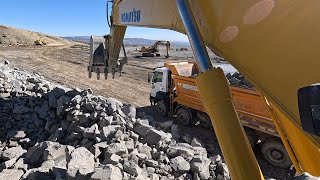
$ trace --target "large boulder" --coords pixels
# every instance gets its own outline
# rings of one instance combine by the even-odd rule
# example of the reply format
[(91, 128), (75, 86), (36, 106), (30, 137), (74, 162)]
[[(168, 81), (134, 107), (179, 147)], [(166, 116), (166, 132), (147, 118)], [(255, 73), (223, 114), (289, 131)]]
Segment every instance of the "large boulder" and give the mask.
[(99, 168), (95, 169), (94, 173), (91, 175), (90, 180), (121, 180), (123, 177), (122, 171), (117, 167), (112, 165), (108, 165), (103, 168)]
[(69, 155), (69, 157), (67, 165), (67, 177), (71, 179), (77, 179), (86, 178), (90, 178), (88, 177), (94, 170), (94, 155), (84, 147), (79, 147), (72, 151)]
[(24, 173), (24, 171), (23, 170), (13, 169), (4, 169), (4, 170), (0, 172), (0, 179), (3, 180), (20, 180)]
[(194, 157), (190, 163), (191, 169), (191, 171), (198, 174), (201, 179), (208, 179), (210, 176), (209, 166), (211, 162), (211, 160), (210, 159), (199, 156), (198, 157)]
[(6, 150), (1, 153), (1, 158), (5, 160), (9, 160), (11, 159), (18, 158), (26, 153), (27, 151), (22, 148), (21, 146), (16, 146), (18, 147), (13, 147)]
[(142, 143), (147, 143), (149, 145), (155, 145), (159, 142), (170, 142), (171, 138), (168, 134), (162, 131), (161, 131), (154, 129), (150, 129), (143, 138), (142, 141)]
[(175, 172), (183, 174), (183, 173), (187, 173), (190, 169), (190, 165), (188, 161), (186, 161), (182, 156), (178, 156), (172, 159), (171, 160), (171, 166)]

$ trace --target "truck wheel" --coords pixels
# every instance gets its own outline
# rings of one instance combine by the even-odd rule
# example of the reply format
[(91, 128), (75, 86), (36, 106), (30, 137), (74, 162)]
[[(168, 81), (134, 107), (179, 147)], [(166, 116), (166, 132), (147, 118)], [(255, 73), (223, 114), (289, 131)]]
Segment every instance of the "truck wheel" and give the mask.
[(271, 164), (274, 166), (282, 168), (289, 168), (291, 165), (292, 164), (289, 156), (284, 146), (280, 140), (274, 138), (270, 138), (264, 142), (261, 148), (261, 152), (266, 160)]
[(160, 102), (159, 100), (156, 104), (156, 107), (157, 111), (160, 115), (164, 117), (168, 116), (168, 109), (164, 101), (162, 99)]
[(180, 124), (185, 125), (185, 126), (190, 125), (190, 123), (192, 119), (191, 113), (185, 108), (183, 107), (179, 107), (181, 108), (178, 108), (176, 113), (177, 115), (177, 119)]

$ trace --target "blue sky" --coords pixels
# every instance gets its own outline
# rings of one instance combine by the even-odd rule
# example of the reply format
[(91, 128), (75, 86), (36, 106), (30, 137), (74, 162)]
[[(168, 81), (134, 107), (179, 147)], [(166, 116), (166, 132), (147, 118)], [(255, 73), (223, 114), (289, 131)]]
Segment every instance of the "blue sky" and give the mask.
[[(106, 20), (106, 0), (0, 0), (1, 7), (0, 16), (0, 24), (46, 33), (59, 36), (70, 36), (93, 35), (101, 35), (109, 33), (109, 29)], [(180, 33), (172, 31), (160, 29), (143, 28), (133, 27), (128, 27), (126, 34), (126, 37), (145, 38), (149, 39), (177, 41), (187, 41), (187, 37)]]

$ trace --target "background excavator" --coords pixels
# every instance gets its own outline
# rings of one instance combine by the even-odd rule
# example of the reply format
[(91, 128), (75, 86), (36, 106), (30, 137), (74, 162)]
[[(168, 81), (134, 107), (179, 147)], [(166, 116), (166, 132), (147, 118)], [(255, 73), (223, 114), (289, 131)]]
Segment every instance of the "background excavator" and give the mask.
[(35, 45), (39, 46), (46, 45), (45, 41), (41, 38), (39, 40), (38, 38), (35, 42), (34, 40)]
[[(104, 68), (106, 73), (114, 74), (127, 62), (119, 60), (119, 54), (127, 26), (133, 26), (170, 29), (187, 34), (200, 72), (195, 79), (203, 105), (209, 115), (232, 179), (246, 180), (251, 179), (257, 180), (264, 178), (234, 108), (228, 84), (223, 71), (219, 68), (213, 67), (209, 58), (206, 46), (210, 48), (214, 53), (224, 58), (249, 80), (260, 93), (271, 113), (271, 117), (298, 175), (302, 175), (306, 172), (314, 176), (320, 176), (320, 120), (319, 116), (320, 104), (320, 93), (319, 88), (320, 77), (319, 64), (320, 51), (318, 50), (320, 39), (318, 35), (320, 31), (320, 25), (316, 23), (320, 16), (320, 1), (312, 0), (308, 1), (294, 0), (277, 1), (273, 0), (245, 0), (241, 1), (225, 0), (203, 0), (199, 1), (183, 0), (114, 0), (112, 7), (112, 14), (110, 18), (110, 35), (104, 40), (104, 61), (98, 65)], [(90, 74), (96, 66), (95, 58), (91, 58), (88, 69)]]
[(168, 58), (169, 58), (170, 42), (168, 41), (157, 41), (151, 46), (142, 46), (141, 50), (139, 51), (142, 52), (142, 56), (147, 57), (151, 57), (160, 56), (159, 51), (159, 45), (165, 45), (166, 47), (166, 53), (165, 57)]

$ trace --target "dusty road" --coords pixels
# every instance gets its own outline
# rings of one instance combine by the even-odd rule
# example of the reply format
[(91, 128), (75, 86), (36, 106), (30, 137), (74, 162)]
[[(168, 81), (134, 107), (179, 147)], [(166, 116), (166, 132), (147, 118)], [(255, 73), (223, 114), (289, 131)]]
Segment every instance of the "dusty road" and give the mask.
[(147, 75), (150, 70), (151, 69), (135, 61), (147, 61), (145, 60), (130, 60), (128, 65), (126, 66), (122, 77), (120, 78), (104, 80), (105, 79), (96, 80), (95, 75), (89, 80), (86, 67), (87, 68), (89, 53), (89, 47), (85, 45), (73, 45), (71, 46), (37, 47), (15, 48), (0, 48), (0, 58), (4, 60), (9, 60), (12, 66), (38, 73), (49, 80), (65, 85), (69, 87), (90, 88), (97, 94), (105, 96), (111, 96), (123, 101), (128, 102), (136, 106), (145, 106), (149, 103), (148, 98), (149, 86), (147, 82)]
[[(114, 97), (124, 102), (132, 104), (151, 115), (157, 120), (164, 120), (156, 115), (154, 111), (150, 108), (149, 97), (150, 86), (147, 81), (148, 72), (151, 72), (158, 62), (164, 62), (165, 58), (133, 58), (138, 54), (133, 53), (135, 47), (127, 48), (129, 59), (129, 63), (124, 68), (124, 72), (121, 78), (103, 80), (105, 79), (97, 80), (94, 74), (92, 79), (88, 79), (87, 68), (89, 53), (89, 46), (84, 44), (75, 44), (77, 45), (37, 47), (16, 47), (0, 48), (0, 61), (9, 60), (11, 66), (39, 74), (51, 81), (70, 87), (78, 87), (82, 89), (91, 88), (96, 95), (100, 95), (108, 97)], [(183, 132), (187, 133), (191, 136), (195, 136), (201, 139), (211, 147), (211, 151), (220, 151), (216, 138), (211, 130), (200, 127), (184, 127)], [(256, 152), (257, 159), (265, 176), (278, 179), (292, 179), (292, 171), (280, 169), (272, 166), (265, 161), (261, 156), (259, 152)], [(177, 59), (188, 58), (192, 58), (192, 51), (186, 52), (174, 52), (172, 57)]]

